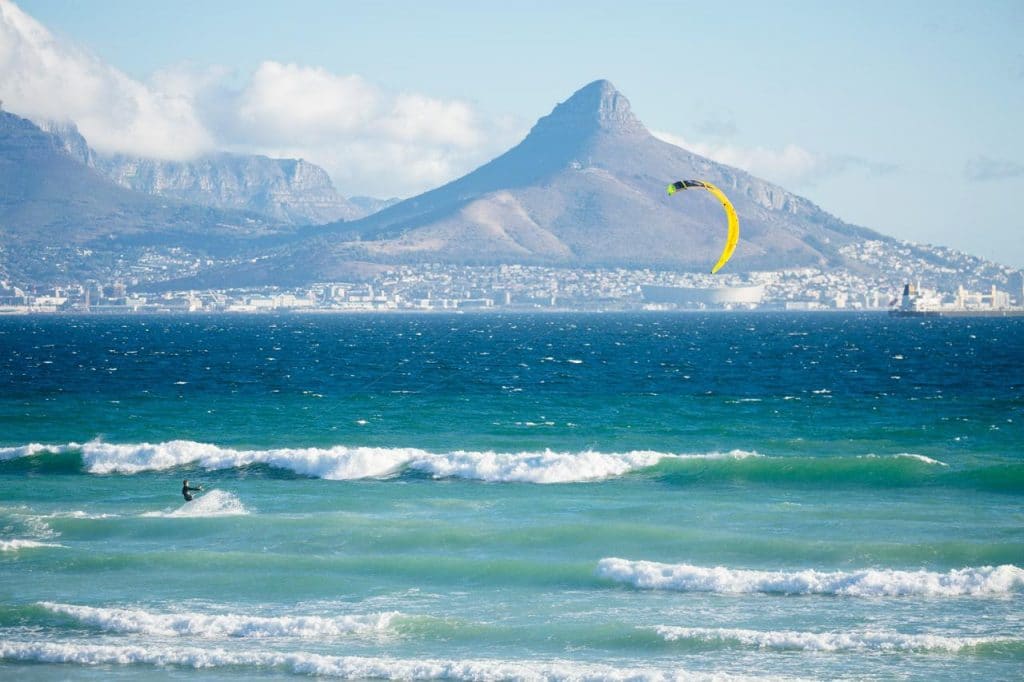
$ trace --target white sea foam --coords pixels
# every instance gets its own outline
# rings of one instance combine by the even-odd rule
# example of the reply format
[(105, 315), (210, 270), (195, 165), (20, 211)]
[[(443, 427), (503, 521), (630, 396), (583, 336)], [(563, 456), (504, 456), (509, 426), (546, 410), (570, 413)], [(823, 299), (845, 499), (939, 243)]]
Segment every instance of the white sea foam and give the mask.
[[(354, 480), (392, 477), (406, 470), (418, 471), (438, 478), (449, 477), (495, 482), (561, 483), (601, 481), (653, 466), (664, 460), (710, 460), (760, 458), (784, 461), (788, 458), (772, 458), (747, 450), (688, 454), (647, 451), (608, 453), (591, 451), (557, 452), (549, 450), (528, 452), (458, 451), (435, 453), (416, 448), (355, 447), (337, 446), (326, 448), (283, 448), (260, 450), (240, 450), (191, 441), (178, 440), (159, 443), (112, 444), (99, 441), (52, 446), (29, 445), (8, 449), (20, 453), (9, 456), (24, 456), (44, 449), (57, 452), (80, 451), (86, 470), (96, 474), (128, 474), (186, 466), (196, 466), (211, 470), (236, 468), (262, 464), (309, 476), (332, 480)], [(947, 466), (921, 454), (903, 453), (895, 455), (862, 455), (867, 459), (908, 458), (932, 465)]]
[(60, 451), (63, 446), (49, 446), (37, 443), (32, 443), (21, 446), (7, 447), (0, 447), (0, 461), (20, 458), (30, 456), (38, 452), (47, 451)]
[(419, 457), (408, 464), (409, 468), (431, 474), (436, 477), (451, 477), (498, 482), (563, 483), (601, 480), (622, 475), (631, 471), (652, 466), (667, 456), (663, 453), (641, 451), (618, 454), (606, 454), (594, 452), (562, 453), (547, 451), (540, 453), (530, 452), (518, 453), (474, 452), (459, 451), (444, 455), (427, 455)]
[(249, 511), (235, 495), (225, 491), (211, 490), (176, 509), (172, 511), (150, 512), (143, 513), (142, 516), (149, 517), (164, 517), (168, 518), (189, 517), (210, 517), (225, 516), (248, 515)]
[(262, 464), (290, 470), (299, 474), (328, 479), (341, 480), (384, 477), (395, 474), (409, 461), (426, 453), (414, 449), (335, 446), (331, 448), (295, 448), (260, 450), (238, 450), (190, 441), (171, 441), (155, 444), (148, 443), (119, 445), (97, 442), (79, 445), (86, 467), (91, 473), (104, 474), (114, 473), (131, 474), (149, 470), (160, 470), (187, 465), (196, 465), (210, 470), (234, 468)]
[(728, 628), (693, 628), (661, 625), (652, 628), (667, 641), (693, 640), (713, 643), (734, 644), (759, 648), (825, 652), (854, 651), (886, 652), (893, 651), (935, 651), (954, 652), (987, 644), (1007, 644), (1024, 642), (1024, 639), (1000, 637), (971, 637), (930, 634), (907, 634), (889, 631), (826, 632), (822, 633), (798, 631), (764, 631)]
[(640, 588), (700, 592), (742, 593), (826, 594), (865, 597), (910, 596), (947, 597), (964, 596), (985, 596), (1007, 594), (1024, 588), (1024, 570), (1014, 565), (988, 566), (953, 570), (943, 573), (922, 570), (912, 571), (873, 569), (845, 572), (824, 572), (811, 569), (799, 571), (764, 571), (625, 560), (620, 558), (606, 558), (599, 561), (597, 572), (599, 576)]
[(40, 539), (47, 539), (59, 537), (60, 533), (55, 531), (49, 524), (45, 516), (32, 514), (22, 515), (19, 521), (26, 534), (33, 538)]
[(948, 467), (948, 464), (938, 460), (920, 454), (912, 453), (900, 453), (890, 456), (871, 454), (861, 456), (867, 459), (883, 459), (891, 457), (897, 459), (912, 459), (926, 464), (939, 466)]
[(286, 652), (235, 650), (220, 648), (178, 648), (149, 645), (100, 645), (68, 642), (54, 643), (0, 641), (0, 658), (11, 661), (89, 665), (134, 665), (175, 666), (200, 669), (223, 667), (244, 667), (276, 670), (298, 675), (312, 675), (349, 679), (488, 681), (492, 680), (567, 681), (577, 682), (598, 681), (710, 681), (772, 679), (685, 671), (675, 668), (668, 670), (647, 667), (625, 668), (560, 660), (436, 659), (404, 659), (380, 657), (334, 656), (302, 652)]
[(162, 470), (189, 465), (214, 470), (263, 464), (292, 471), (299, 474), (334, 480), (347, 480), (390, 477), (408, 468), (438, 477), (456, 477), (487, 481), (554, 483), (602, 480), (654, 465), (664, 458), (741, 458), (757, 454), (741, 451), (700, 455), (683, 455), (646, 451), (620, 453), (576, 452), (535, 452), (509, 453), (462, 451), (435, 453), (415, 448), (390, 448), (337, 446), (329, 448), (291, 448), (260, 450), (238, 450), (190, 441), (171, 441), (160, 443), (115, 444), (94, 441), (84, 444), (72, 443), (60, 446), (23, 446), (15, 456), (24, 456), (43, 449), (62, 452), (72, 450), (80, 451), (86, 470), (96, 474), (135, 474), (143, 471)]
[(713, 452), (705, 454), (687, 454), (675, 455), (674, 457), (680, 459), (711, 459), (718, 460), (725, 459), (742, 460), (750, 458), (777, 459), (766, 456), (754, 451), (735, 449), (727, 452)]
[(29, 539), (20, 539), (16, 538), (8, 540), (0, 540), (0, 552), (14, 552), (23, 549), (50, 547), (64, 547), (60, 544), (43, 542)]
[(47, 519), (55, 519), (66, 518), (84, 520), (98, 520), (112, 518), (117, 518), (118, 514), (100, 513), (91, 513), (79, 510), (64, 512), (54, 512), (40, 517)]
[(85, 624), (108, 631), (122, 633), (136, 633), (158, 636), (192, 636), (210, 638), (234, 637), (245, 638), (283, 637), (314, 638), (378, 634), (389, 630), (399, 612), (388, 612), (330, 617), (308, 616), (265, 617), (235, 614), (211, 614), (190, 612), (176, 613), (156, 613), (137, 609), (103, 608), (40, 601), (40, 606), (52, 612), (69, 616)]

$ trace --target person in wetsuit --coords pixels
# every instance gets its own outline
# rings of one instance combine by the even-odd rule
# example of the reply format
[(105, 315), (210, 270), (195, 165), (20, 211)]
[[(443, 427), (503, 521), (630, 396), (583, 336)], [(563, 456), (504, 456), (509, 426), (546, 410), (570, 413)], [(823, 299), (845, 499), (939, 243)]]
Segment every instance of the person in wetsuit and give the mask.
[(202, 487), (191, 487), (187, 484), (189, 483), (187, 479), (183, 480), (182, 495), (186, 501), (193, 501), (193, 496), (189, 493), (193, 492), (202, 491)]

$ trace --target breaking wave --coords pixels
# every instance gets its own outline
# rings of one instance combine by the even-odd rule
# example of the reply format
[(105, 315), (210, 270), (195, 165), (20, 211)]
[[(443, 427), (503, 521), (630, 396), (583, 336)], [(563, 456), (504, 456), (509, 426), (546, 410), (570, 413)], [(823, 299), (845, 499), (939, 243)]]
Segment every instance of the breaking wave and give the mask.
[(0, 640), (0, 658), (10, 661), (88, 665), (146, 665), (206, 669), (224, 667), (244, 667), (277, 671), (306, 676), (312, 675), (348, 679), (423, 680), (540, 680), (584, 682), (591, 680), (625, 681), (767, 679), (763, 678), (725, 676), (719, 673), (691, 673), (679, 669), (661, 670), (654, 668), (618, 668), (602, 664), (588, 664), (562, 660), (513, 661), (492, 659), (408, 659), (325, 655), (305, 652), (241, 651), (219, 648), (176, 648), (161, 646), (126, 646), (71, 643), (43, 643)]
[(350, 447), (238, 450), (190, 441), (172, 441), (155, 444), (113, 444), (95, 442), (52, 446), (31, 445), (0, 450), (0, 459), (35, 458), (76, 453), (82, 458), (78, 466), (93, 474), (134, 474), (145, 471), (164, 470), (188, 465), (213, 470), (265, 465), (308, 476), (334, 480), (385, 478), (409, 471), (441, 478), (453, 477), (494, 482), (563, 483), (601, 480), (657, 465), (664, 458), (745, 458), (759, 455), (746, 452), (687, 456), (648, 451), (620, 453), (576, 452), (540, 452), (502, 453), (487, 451), (456, 451), (439, 454), (414, 448)]
[(847, 572), (825, 572), (813, 570), (789, 571), (767, 571), (696, 566), (687, 564), (668, 564), (646, 561), (633, 561), (617, 558), (600, 559), (596, 573), (601, 577), (640, 588), (692, 592), (814, 594), (868, 597), (920, 596), (936, 597), (989, 596), (1008, 594), (1024, 588), (1024, 570), (1014, 565), (990, 566), (952, 570), (945, 573), (926, 571), (905, 571), (886, 569), (870, 569)]
[(333, 617), (307, 616), (264, 617), (232, 614), (176, 613), (155, 613), (137, 609), (103, 608), (40, 601), (39, 606), (53, 613), (68, 616), (84, 624), (110, 632), (143, 634), (158, 636), (194, 636), (208, 638), (236, 637), (241, 638), (262, 638), (277, 637), (316, 638), (374, 634), (388, 631), (399, 612), (389, 612), (361, 615), (345, 615)]
[(457, 450), (437, 453), (417, 448), (336, 446), (325, 448), (236, 449), (192, 441), (178, 440), (159, 443), (112, 444), (98, 441), (52, 445), (31, 444), (0, 449), (0, 471), (51, 471), (130, 475), (148, 471), (163, 471), (181, 466), (218, 470), (264, 466), (304, 476), (333, 480), (384, 479), (410, 473), (439, 478), (457, 478), (490, 482), (553, 483), (597, 482), (639, 472), (670, 485), (684, 485), (747, 482), (759, 484), (854, 486), (883, 488), (925, 486), (946, 486), (1024, 494), (1024, 463), (982, 465), (969, 469), (955, 469), (936, 459), (914, 453), (848, 456), (768, 456), (747, 450), (688, 454), (641, 450), (613, 453), (591, 451), (561, 452), (556, 451), (506, 452)]
[(27, 539), (0, 540), (0, 552), (14, 552), (23, 549), (50, 547), (63, 547), (63, 545)]
[(955, 652), (990, 645), (1020, 645), (1024, 640), (1006, 637), (970, 637), (929, 634), (907, 634), (889, 631), (830, 632), (821, 633), (796, 631), (764, 631), (730, 628), (693, 628), (661, 625), (653, 628), (666, 642), (687, 641), (768, 649), (825, 652), (854, 651), (881, 652), (906, 651), (928, 651)]
[(37, 443), (31, 443), (25, 445), (10, 447), (0, 447), (0, 461), (28, 457), (41, 452), (56, 452), (61, 451), (70, 446), (50, 446)]

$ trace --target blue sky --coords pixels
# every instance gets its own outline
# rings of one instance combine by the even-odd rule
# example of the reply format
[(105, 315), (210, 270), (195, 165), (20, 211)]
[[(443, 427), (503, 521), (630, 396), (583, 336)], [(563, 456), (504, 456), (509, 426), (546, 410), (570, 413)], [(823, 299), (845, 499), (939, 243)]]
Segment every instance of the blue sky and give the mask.
[[(947, 245), (1015, 267), (1024, 267), (1024, 220), (1018, 199), (1024, 187), (1024, 2), (740, 2), (724, 5), (673, 2), (320, 2), (142, 1), (0, 0), (8, 28), (0, 33), (0, 93), (6, 109), (36, 117), (66, 111), (95, 146), (179, 157), (215, 148), (304, 157), (327, 167), (342, 193), (405, 197), (463, 174), (517, 142), (537, 118), (594, 78), (608, 78), (629, 98), (637, 115), (653, 132), (707, 156), (738, 166), (805, 196), (841, 218), (906, 240)], [(33, 21), (49, 34), (49, 41), (31, 36)], [(75, 76), (50, 74), (56, 67)]]

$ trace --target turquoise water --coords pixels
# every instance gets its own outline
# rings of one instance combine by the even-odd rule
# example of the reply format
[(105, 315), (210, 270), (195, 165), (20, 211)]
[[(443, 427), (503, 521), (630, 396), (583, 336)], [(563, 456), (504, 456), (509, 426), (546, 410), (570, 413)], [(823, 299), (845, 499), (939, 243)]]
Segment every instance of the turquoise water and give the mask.
[[(355, 679), (1020, 679), (1024, 665), (1024, 319), (927, 320), (832, 314), (482, 315), (8, 318), (0, 320), (0, 673), (13, 679), (192, 678), (227, 680), (317, 675)], [(205, 490), (187, 504), (179, 493), (184, 477)]]

